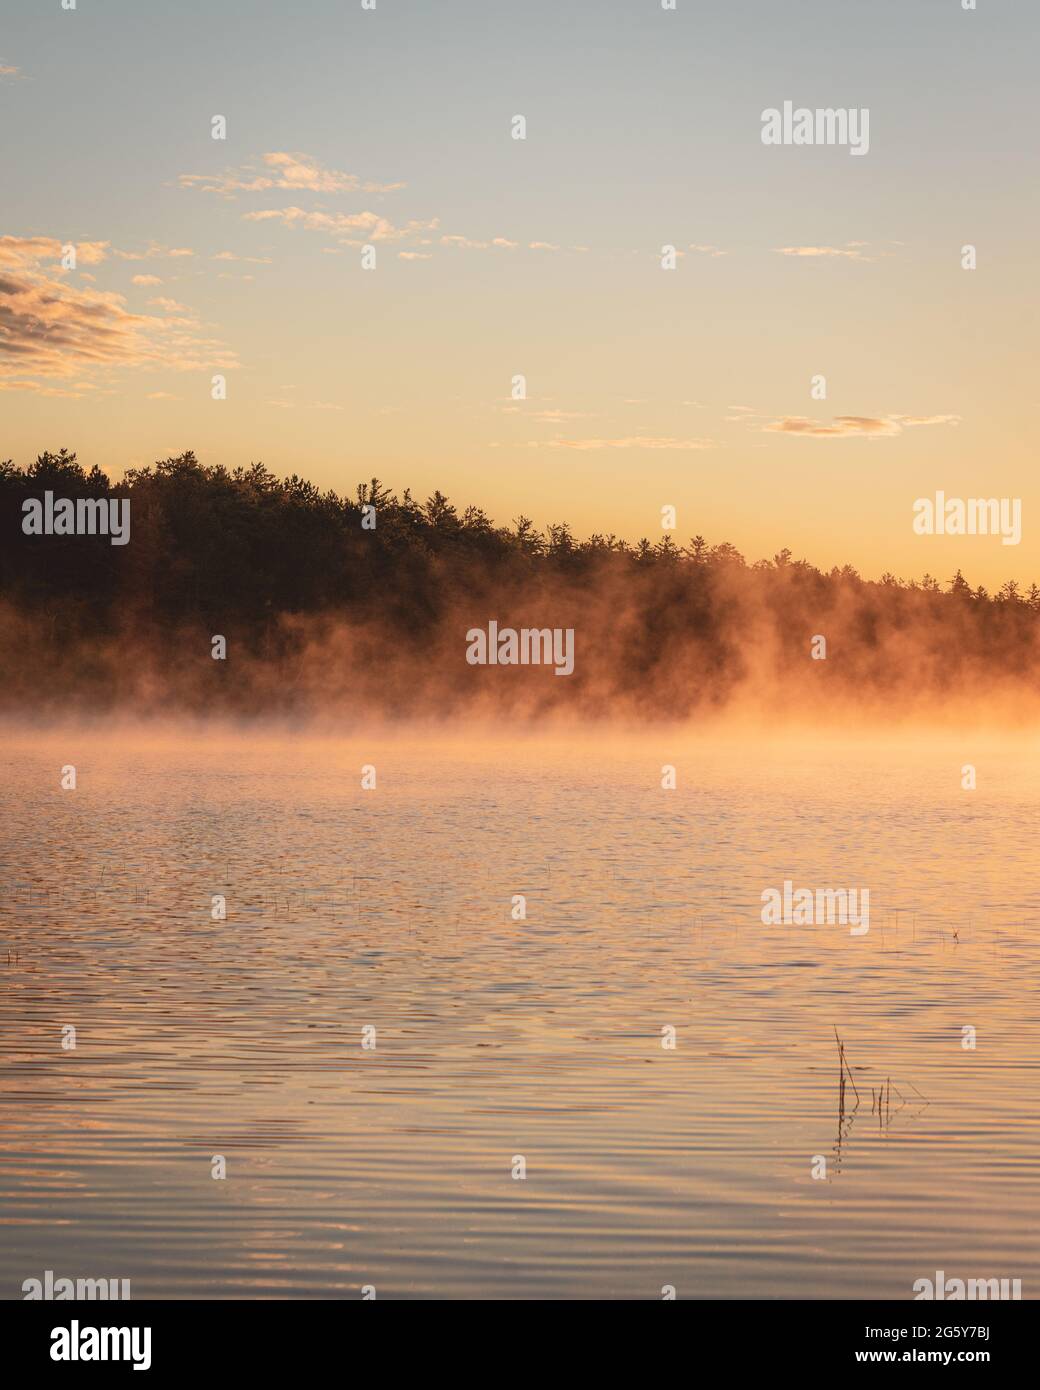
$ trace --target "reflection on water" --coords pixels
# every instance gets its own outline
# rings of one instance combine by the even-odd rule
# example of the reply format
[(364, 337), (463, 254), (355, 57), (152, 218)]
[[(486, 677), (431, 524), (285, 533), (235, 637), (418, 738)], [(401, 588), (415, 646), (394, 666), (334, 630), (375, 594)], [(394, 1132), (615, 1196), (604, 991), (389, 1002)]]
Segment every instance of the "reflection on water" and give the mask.
[[(22, 1280), (43, 1275), (130, 1278), (134, 1298), (197, 1296), (377, 1296), (652, 1297), (673, 1284), (679, 1297), (911, 1297), (915, 1278), (1020, 1277), (1025, 1298), (1040, 1290), (1038, 1144), (1037, 751), (1016, 745), (687, 739), (532, 741), (176, 736), (160, 739), (69, 731), (5, 739), (0, 761), (0, 1297), (21, 1297)], [(785, 882), (870, 888), (870, 930), (761, 925), (761, 891)], [(961, 791), (961, 765), (977, 765), (979, 789)], [(60, 767), (76, 765), (77, 790), (60, 790)], [(678, 789), (661, 790), (663, 764), (677, 766)], [(364, 763), (376, 765), (377, 789), (360, 789)], [(226, 897), (228, 920), (213, 920), (214, 894)], [(211, 1178), (213, 1156), (226, 1157), (227, 1180)]]

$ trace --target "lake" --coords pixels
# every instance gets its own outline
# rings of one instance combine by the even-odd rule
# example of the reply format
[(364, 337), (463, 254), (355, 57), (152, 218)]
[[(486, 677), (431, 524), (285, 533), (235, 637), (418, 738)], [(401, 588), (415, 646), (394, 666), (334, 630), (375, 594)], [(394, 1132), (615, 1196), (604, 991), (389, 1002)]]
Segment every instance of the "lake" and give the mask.
[[(787, 732), (735, 728), (526, 734), (481, 729), (349, 732), (95, 726), (5, 730), (0, 757), (0, 1297), (21, 1298), (24, 1279), (54, 1276), (130, 1279), (133, 1298), (334, 1297), (554, 1298), (908, 1298), (921, 1277), (1020, 1278), (1026, 1299), (1040, 1291), (1040, 1069), (1036, 849), (1040, 746), (1032, 735)], [(869, 889), (869, 931), (839, 923), (763, 925), (762, 893), (785, 885)], [(976, 768), (977, 788), (962, 788), (963, 765)]]

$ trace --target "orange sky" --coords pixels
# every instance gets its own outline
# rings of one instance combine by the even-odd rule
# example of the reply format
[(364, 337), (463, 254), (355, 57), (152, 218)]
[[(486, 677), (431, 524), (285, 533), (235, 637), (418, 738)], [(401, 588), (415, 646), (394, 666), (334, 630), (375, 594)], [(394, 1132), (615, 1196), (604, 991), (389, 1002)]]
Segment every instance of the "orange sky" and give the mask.
[[(218, 14), (200, 37), (192, 6), (148, 21), (118, 0), (106, 12), (46, 15), (17, 4), (0, 53), (0, 115), (26, 132), (25, 145), (5, 150), (0, 274), (9, 285), (0, 347), (1, 453), (25, 464), (41, 449), (68, 446), (113, 474), (192, 447), (205, 462), (264, 463), (345, 492), (371, 474), (424, 495), (437, 487), (505, 522), (520, 514), (635, 538), (659, 535), (661, 506), (678, 507), (678, 538), (729, 539), (752, 560), (786, 547), (824, 567), (850, 562), (867, 575), (966, 574), (973, 583), (1036, 579), (1031, 520), (1040, 510), (1033, 455), (1032, 325), (1021, 291), (1034, 275), (1029, 194), (1027, 16), (970, 15), (927, 4), (910, 18), (894, 3), (873, 7), (869, 42), (813, 0), (797, 18), (748, 1), (718, 14), (636, 14), (620, 4), (566, 14), (537, 2), (522, 19), (462, 5), (439, 17), (412, 7), (346, 16), (319, 0), (292, 13), (263, 2), (245, 28)], [(870, 151), (763, 146), (760, 112), (785, 99), (870, 109)], [(949, 496), (1021, 498), (1024, 539), (919, 537), (911, 529), (913, 501), (941, 489)], [(1000, 67), (988, 106), (965, 111), (963, 86)], [(174, 60), (187, 82), (174, 92), (162, 76)], [(961, 269), (961, 247), (978, 247), (978, 269)], [(524, 113), (528, 138), (512, 139), (513, 115)], [(211, 139), (214, 114), (225, 115), (227, 139)], [(76, 269), (60, 264), (67, 244), (78, 246)], [(211, 397), (216, 373), (226, 377), (227, 399)], [(516, 375), (526, 377), (526, 400), (510, 396)], [(815, 375), (826, 376), (826, 400), (811, 395)], [(676, 269), (661, 268), (666, 246), (676, 247)]]

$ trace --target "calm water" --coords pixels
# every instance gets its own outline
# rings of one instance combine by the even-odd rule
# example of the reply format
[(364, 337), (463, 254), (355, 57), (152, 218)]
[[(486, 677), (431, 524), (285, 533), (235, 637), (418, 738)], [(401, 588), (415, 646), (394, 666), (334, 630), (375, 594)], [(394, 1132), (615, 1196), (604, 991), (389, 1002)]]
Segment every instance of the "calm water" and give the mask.
[[(4, 739), (0, 767), (0, 1296), (20, 1298), (22, 1280), (43, 1275), (130, 1278), (134, 1297), (356, 1296), (370, 1283), (381, 1297), (648, 1297), (673, 1284), (679, 1297), (911, 1297), (915, 1278), (1020, 1277), (1025, 1298), (1040, 1291), (1040, 985), (1036, 856), (1040, 753), (1035, 741), (852, 742), (646, 737), (628, 742), (330, 739), (105, 736), (69, 731)], [(856, 939), (841, 925), (763, 927), (760, 894), (788, 878), (798, 886), (869, 887), (870, 932)], [(840, 1115), (835, 1027), (844, 1038), (857, 1089)], [(892, 1101), (879, 1114), (871, 1095), (890, 1076)], [(678, 790), (660, 789), (662, 763), (677, 765)], [(978, 790), (960, 790), (964, 762), (978, 767)], [(60, 767), (76, 764), (77, 790), (60, 790)], [(377, 789), (360, 789), (361, 764), (377, 766)], [(212, 894), (227, 897), (227, 921), (211, 919)], [(513, 894), (526, 896), (527, 920), (512, 920)], [(815, 1155), (827, 1158), (826, 1180), (811, 1177)], [(226, 1180), (210, 1176), (216, 1154), (226, 1158)], [(974, 1051), (961, 1046), (964, 1026), (978, 1030)], [(65, 1026), (76, 1028), (76, 1050), (62, 1050)]]

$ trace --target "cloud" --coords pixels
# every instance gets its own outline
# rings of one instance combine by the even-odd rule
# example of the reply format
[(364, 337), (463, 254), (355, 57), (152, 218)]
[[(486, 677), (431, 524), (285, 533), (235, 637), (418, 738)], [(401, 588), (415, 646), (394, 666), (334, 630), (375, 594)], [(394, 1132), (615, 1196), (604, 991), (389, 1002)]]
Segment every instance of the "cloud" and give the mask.
[[(385, 193), (404, 188), (406, 184), (363, 181), (359, 176), (324, 166), (316, 158), (302, 153), (281, 151), (262, 154), (260, 166), (249, 165), (215, 174), (183, 174), (179, 180), (181, 186), (233, 197), (240, 193), (275, 191), (307, 192), (327, 195), (337, 193)], [(422, 234), (439, 230), (440, 219), (413, 219), (400, 224), (369, 209), (350, 213), (300, 207), (296, 203), (278, 208), (266, 208), (242, 214), (245, 220), (258, 222), (277, 221), (284, 226), (322, 232), (356, 247), (367, 242), (412, 241), (421, 246), (433, 243)], [(439, 244), (458, 249), (516, 248), (517, 243), (501, 236), (483, 241), (458, 234), (443, 234)], [(233, 252), (221, 252), (213, 259), (230, 260), (238, 259)], [(533, 243), (539, 249), (559, 249), (544, 243)], [(323, 248), (333, 254), (336, 248)], [(421, 259), (418, 255), (402, 259)]]
[(557, 245), (542, 241), (534, 241), (529, 244), (529, 249), (538, 250), (557, 251), (561, 248)]
[(689, 247), (690, 250), (700, 253), (706, 254), (712, 257), (719, 257), (727, 255), (728, 253), (713, 245), (691, 243)]
[[(43, 264), (61, 253), (61, 244), (54, 239), (0, 237), (0, 374), (7, 382), (7, 389), (42, 390), (39, 384), (26, 384), (28, 378), (60, 379), (119, 368), (164, 368), (178, 370), (198, 370), (236, 367), (237, 359), (222, 343), (199, 336), (198, 325), (190, 320), (163, 318), (129, 312), (123, 295), (72, 284), (63, 270)], [(95, 260), (104, 259), (104, 243), (82, 243), (96, 252)], [(76, 381), (75, 391), (91, 389), (91, 383)]]
[(856, 241), (847, 243), (844, 247), (816, 246), (804, 246), (773, 248), (777, 254), (793, 257), (807, 257), (842, 258), (859, 261), (869, 261), (874, 258), (863, 255), (861, 249), (868, 243)]
[(18, 67), (4, 64), (0, 64), (0, 80), (7, 78), (17, 78), (23, 75)]
[(0, 266), (28, 266), (42, 260), (53, 259), (60, 259), (62, 252), (61, 243), (52, 238), (35, 237), (29, 238), (19, 238), (5, 234), (0, 239)]
[(107, 259), (109, 242), (83, 242), (75, 244), (76, 248), (77, 265), (82, 264), (98, 265)]
[(701, 450), (717, 447), (715, 441), (703, 439), (679, 439), (664, 437), (635, 436), (611, 439), (596, 438), (573, 440), (562, 440), (558, 439), (550, 441), (549, 447), (565, 448), (579, 450), (624, 449), (689, 450)]
[[(316, 212), (309, 212), (294, 205), (286, 208), (257, 211), (244, 214), (244, 220), (260, 222), (277, 221), (288, 227), (297, 227), (338, 235), (349, 244), (358, 245), (363, 242), (395, 241), (417, 236), (419, 232), (438, 228), (438, 218), (428, 222), (413, 220), (401, 226), (396, 226), (387, 219), (370, 211), (353, 214)], [(364, 233), (363, 238), (353, 235), (359, 232)]]
[(961, 417), (954, 414), (942, 414), (944, 415), (916, 416), (893, 415), (891, 418), (903, 426), (950, 424), (954, 425), (959, 424)]
[(872, 417), (836, 416), (830, 424), (797, 416), (786, 416), (766, 424), (761, 428), (767, 432), (775, 432), (822, 438), (843, 438), (859, 436), (888, 437), (899, 435), (904, 427), (920, 425), (957, 424), (960, 418), (954, 414), (916, 417), (906, 416)]
[(58, 397), (76, 399), (82, 399), (89, 390), (96, 389), (84, 383), (77, 384), (80, 389), (73, 388), (69, 389), (46, 385), (36, 381), (7, 378), (0, 374), (0, 392), (32, 392), (50, 398)]
[[(80, 264), (91, 265), (99, 264), (107, 258), (110, 242), (82, 242), (64, 243), (55, 238), (45, 237), (18, 237), (7, 235), (0, 237), (0, 266), (19, 268), (29, 268), (51, 260), (60, 261), (64, 255), (67, 245), (75, 249), (77, 268)], [(55, 274), (66, 274), (64, 268), (55, 266)]]
[(426, 260), (431, 259), (430, 253), (423, 253), (411, 251), (399, 251), (398, 258), (405, 260)]
[(132, 284), (139, 286), (155, 286), (163, 283), (162, 278), (152, 275), (147, 275), (141, 274), (132, 277)]
[[(488, 241), (475, 240), (461, 235), (451, 234), (441, 236), (440, 241), (442, 245), (463, 249), (487, 249), (491, 248), (508, 249), (517, 249), (518, 243), (503, 237), (496, 237)], [(549, 248), (547, 243), (532, 243), (533, 246), (548, 249), (560, 249), (555, 247)]]
[(319, 193), (353, 192), (380, 193), (395, 191), (404, 187), (403, 183), (383, 184), (363, 181), (356, 175), (324, 167), (319, 161), (303, 153), (283, 152), (270, 152), (262, 155), (264, 172), (250, 166), (228, 170), (218, 175), (183, 174), (178, 180), (181, 186), (232, 197), (239, 192), (258, 192), (272, 189), (303, 190)]
[(180, 398), (168, 392), (162, 391), (157, 392), (148, 393), (145, 399), (152, 400), (176, 400)]
[(195, 252), (189, 248), (171, 248), (155, 242), (150, 242), (148, 248), (142, 252), (133, 252), (117, 250), (113, 253), (120, 259), (134, 261), (168, 258), (186, 258), (195, 256)]

